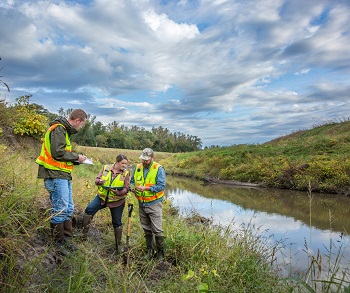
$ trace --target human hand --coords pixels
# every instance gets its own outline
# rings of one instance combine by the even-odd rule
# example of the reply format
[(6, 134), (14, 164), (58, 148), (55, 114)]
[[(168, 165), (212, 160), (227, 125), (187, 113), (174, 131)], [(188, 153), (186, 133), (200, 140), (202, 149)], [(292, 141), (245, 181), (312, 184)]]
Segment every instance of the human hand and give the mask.
[(106, 180), (100, 179), (96, 179), (95, 182), (96, 185), (99, 186), (104, 185), (105, 181)]
[(147, 187), (145, 186), (137, 186), (136, 188), (137, 190), (142, 192), (147, 190)]
[(78, 157), (78, 162), (81, 163), (86, 160), (87, 157), (85, 155), (79, 154)]

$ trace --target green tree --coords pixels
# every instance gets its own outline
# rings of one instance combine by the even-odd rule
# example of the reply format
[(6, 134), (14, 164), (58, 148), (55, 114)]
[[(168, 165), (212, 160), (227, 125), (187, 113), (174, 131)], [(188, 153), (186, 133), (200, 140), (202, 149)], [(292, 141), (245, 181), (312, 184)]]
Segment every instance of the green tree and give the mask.
[(96, 122), (93, 120), (91, 128), (93, 133), (96, 138), (96, 146), (102, 147), (106, 147), (108, 146), (106, 132), (106, 125), (105, 127), (102, 123), (98, 121)]
[(105, 135), (106, 133), (106, 126), (104, 126), (101, 122), (97, 121), (96, 123), (92, 123), (92, 126), (91, 126), (94, 133), (94, 135)]
[(67, 118), (68, 118), (70, 114), (74, 109), (72, 108), (70, 108), (66, 110), (63, 110), (65, 109), (61, 107), (58, 111), (60, 117), (61, 116)]
[(72, 140), (80, 145), (91, 146), (96, 146), (96, 138), (92, 129), (91, 124), (89, 119), (89, 117), (83, 126), (79, 131), (79, 132), (75, 134), (72, 136)]
[(5, 100), (0, 100), (0, 126), (3, 127), (12, 127), (15, 121), (13, 119), (16, 114), (16, 113), (14, 110), (14, 108), (8, 106), (8, 103), (5, 102)]
[[(154, 151), (173, 152), (189, 152), (201, 149), (202, 143), (200, 139), (196, 136), (188, 135), (179, 132), (175, 133), (171, 133), (169, 129), (162, 127), (164, 126), (153, 127), (151, 131), (146, 130), (145, 128), (133, 125), (129, 127), (122, 125), (115, 121), (104, 126), (101, 122), (96, 121), (96, 116), (92, 116), (88, 113), (88, 119), (90, 123), (86, 123), (76, 136), (71, 139), (81, 145), (98, 146), (103, 147), (127, 149), (142, 149), (150, 146)], [(61, 116), (68, 117), (73, 110), (60, 108), (58, 111)]]
[(157, 128), (153, 127), (152, 129), (152, 133), (154, 136), (154, 142), (153, 146), (155, 150), (161, 150), (167, 152), (172, 151), (173, 147), (170, 139), (169, 138), (171, 135), (170, 131), (166, 128), (164, 128), (161, 126), (160, 126)]
[(99, 134), (101, 135), (97, 135), (96, 138), (96, 146), (99, 147), (108, 147), (108, 144), (106, 135)]
[(41, 105), (34, 103), (30, 104), (37, 113), (42, 115), (48, 118), (48, 121), (53, 121), (56, 117), (57, 119), (58, 115), (50, 112), (45, 108)]
[(124, 137), (121, 128), (119, 127), (119, 123), (115, 121), (112, 121), (114, 122), (108, 124), (107, 127), (108, 134), (107, 135), (107, 143), (108, 147), (113, 148), (124, 148)]

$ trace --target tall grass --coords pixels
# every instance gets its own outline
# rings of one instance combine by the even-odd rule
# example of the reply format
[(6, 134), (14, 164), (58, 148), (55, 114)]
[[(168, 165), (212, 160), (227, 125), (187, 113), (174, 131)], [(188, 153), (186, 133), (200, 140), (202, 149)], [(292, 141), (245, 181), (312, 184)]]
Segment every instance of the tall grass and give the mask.
[[(41, 180), (36, 179), (37, 168), (33, 156), (18, 150), (13, 152), (2, 145), (1, 153), (4, 163), (0, 167), (1, 173), (6, 175), (1, 180), (0, 226), (1, 230), (0, 255), (0, 291), (5, 292), (200, 292), (237, 292), (251, 292), (255, 290), (262, 292), (283, 292), (285, 288), (271, 268), (265, 256), (259, 254), (259, 242), (247, 237), (224, 237), (222, 229), (209, 226), (188, 224), (186, 220), (177, 216), (171, 201), (167, 200), (164, 204), (164, 228), (166, 237), (166, 262), (160, 263), (156, 261), (147, 262), (143, 261), (145, 243), (138, 217), (138, 208), (133, 196), (129, 195), (127, 200), (135, 202), (135, 209), (132, 220), (129, 256), (129, 261), (126, 267), (114, 251), (114, 238), (108, 209), (99, 212), (94, 219), (91, 228), (94, 232), (84, 243), (77, 237), (74, 241), (79, 248), (78, 252), (63, 258), (56, 254), (50, 241), (49, 221), (50, 217), (50, 206), (47, 193)], [(76, 217), (80, 217), (79, 211), (83, 211), (86, 205), (95, 195), (96, 191), (92, 184), (103, 163), (114, 161), (119, 150), (104, 150), (98, 149), (95, 154), (91, 148), (88, 155), (95, 158), (95, 166), (78, 166), (73, 172), (73, 192), (77, 210)], [(139, 152), (128, 154), (131, 162), (138, 162)]]
[[(146, 262), (142, 260), (144, 253), (145, 243), (138, 217), (138, 206), (132, 194), (128, 194), (128, 201), (134, 203), (135, 210), (132, 217), (130, 244), (128, 263), (124, 265), (121, 257), (116, 256), (112, 225), (108, 209), (102, 210), (94, 217), (88, 240), (84, 242), (78, 237), (73, 241), (80, 249), (66, 258), (56, 254), (50, 241), (49, 221), (50, 217), (50, 206), (47, 193), (41, 180), (36, 179), (37, 168), (32, 151), (12, 151), (2, 145), (0, 149), (3, 162), (0, 166), (1, 174), (5, 174), (0, 181), (0, 237), (0, 292), (113, 292), (271, 292), (302, 292), (303, 286), (285, 279), (281, 279), (273, 264), (274, 250), (254, 232), (255, 228), (248, 224), (237, 229), (230, 227), (214, 227), (208, 223), (204, 225), (178, 216), (170, 200), (166, 200), (164, 204), (163, 226), (165, 231), (166, 261), (160, 263), (156, 261)], [(132, 165), (138, 162), (139, 151), (86, 148), (80, 150), (95, 160), (95, 166), (85, 165), (77, 166), (73, 172), (73, 193), (76, 206), (75, 215), (78, 223), (86, 205), (95, 195), (94, 178), (104, 163), (114, 162), (117, 153), (126, 153)], [(155, 154), (162, 160), (171, 154)], [(82, 226), (75, 227), (75, 233), (79, 233)], [(123, 222), (127, 222), (125, 212)]]
[(32, 173), (33, 164), (20, 153), (9, 150), (1, 144), (0, 149), (0, 154), (2, 158), (2, 163), (0, 166), (2, 177), (0, 180), (0, 193), (1, 197), (0, 214), (0, 255), (1, 287), (7, 292), (21, 292), (28, 276), (33, 273), (33, 267), (28, 266), (26, 262), (18, 261), (18, 258), (22, 259), (26, 259), (31, 250), (36, 248), (31, 247), (30, 242), (31, 237), (41, 228), (40, 221), (41, 214), (39, 213), (40, 203), (37, 199), (43, 195), (42, 189), (36, 183), (33, 171)]
[[(311, 184), (309, 184), (308, 192), (309, 202), (309, 226), (310, 231), (309, 242), (307, 242), (305, 238), (304, 249), (308, 263), (308, 268), (304, 276), (299, 274), (299, 278), (291, 277), (287, 279), (296, 283), (298, 288), (304, 291), (314, 293), (350, 292), (350, 271), (349, 267), (344, 267), (344, 251), (346, 247), (343, 242), (343, 236), (341, 233), (339, 241), (331, 238), (329, 243), (329, 247), (325, 247), (327, 253), (321, 254), (319, 248), (314, 255), (312, 247), (312, 202), (314, 195), (312, 192)], [(332, 231), (332, 215), (329, 210), (329, 215), (330, 231)], [(349, 266), (350, 264), (350, 260), (345, 260)]]

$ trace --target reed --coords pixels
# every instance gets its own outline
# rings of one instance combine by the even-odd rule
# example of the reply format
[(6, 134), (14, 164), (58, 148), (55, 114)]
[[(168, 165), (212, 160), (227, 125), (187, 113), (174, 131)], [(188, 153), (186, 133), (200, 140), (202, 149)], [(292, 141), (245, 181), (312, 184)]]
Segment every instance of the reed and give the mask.
[[(350, 292), (350, 269), (349, 271), (350, 262), (348, 259), (348, 267), (341, 266), (344, 261), (344, 255), (343, 255), (345, 247), (343, 241), (343, 234), (341, 234), (337, 240), (331, 239), (325, 254), (321, 254), (319, 248), (315, 254), (313, 254), (312, 243), (312, 202), (313, 196), (311, 184), (309, 183), (308, 193), (309, 201), (309, 213), (310, 219), (309, 226), (310, 228), (309, 245), (305, 238), (304, 251), (307, 255), (308, 263), (309, 265), (304, 277), (302, 276), (298, 277), (298, 278), (291, 276), (286, 279), (298, 284), (295, 289), (307, 290), (307, 292), (317, 293), (320, 292), (324, 293), (343, 292)], [(329, 211), (330, 232), (332, 232), (332, 213)]]

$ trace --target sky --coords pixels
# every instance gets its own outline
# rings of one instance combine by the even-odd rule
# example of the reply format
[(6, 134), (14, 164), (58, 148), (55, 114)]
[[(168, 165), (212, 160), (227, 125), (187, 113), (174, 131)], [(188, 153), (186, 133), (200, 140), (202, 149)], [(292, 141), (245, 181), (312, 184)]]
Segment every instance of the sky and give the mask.
[(88, 1), (0, 0), (0, 78), (10, 86), (10, 93), (4, 86), (0, 86), (0, 98), (11, 104), (19, 96), (32, 95), (30, 100), (57, 114), (59, 109), (82, 108), (105, 125), (114, 121), (125, 126), (135, 125), (147, 129), (162, 126), (172, 132), (179, 132), (200, 138), (204, 147), (213, 145), (226, 146), (241, 144), (260, 144), (291, 133), (327, 123), (347, 120), (350, 116), (350, 0), (217, 0), (94, 0)]

